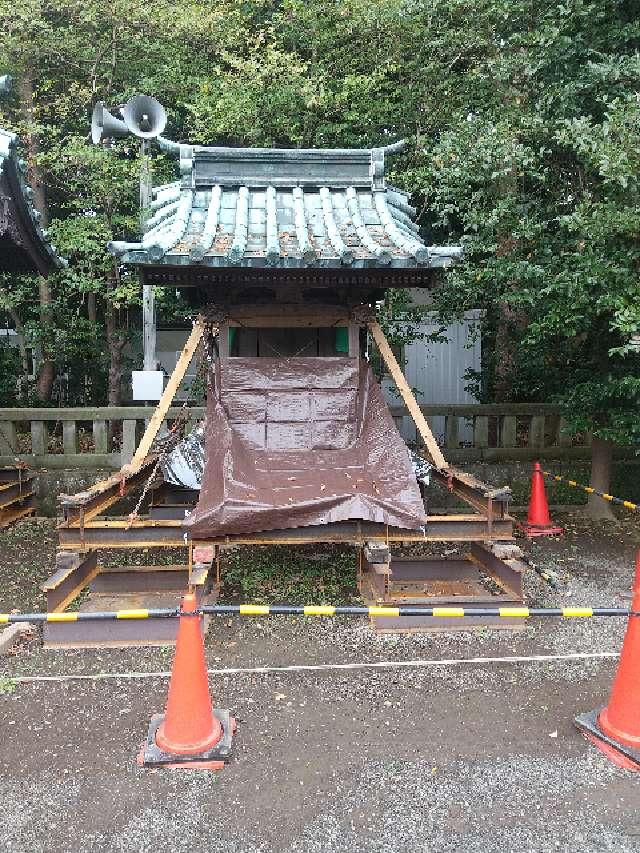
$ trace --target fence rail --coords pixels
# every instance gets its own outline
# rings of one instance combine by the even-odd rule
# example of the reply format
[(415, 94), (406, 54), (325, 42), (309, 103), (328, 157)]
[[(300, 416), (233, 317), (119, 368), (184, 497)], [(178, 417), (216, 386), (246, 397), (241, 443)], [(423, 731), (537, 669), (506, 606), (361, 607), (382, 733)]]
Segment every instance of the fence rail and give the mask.
[[(74, 468), (117, 468), (131, 460), (145, 425), (153, 413), (154, 407), (126, 406), (86, 408), (0, 408), (0, 465), (7, 465), (18, 459), (32, 466), (55, 469)], [(590, 435), (570, 437), (563, 433), (563, 420), (557, 407), (549, 404), (429, 404), (421, 407), (449, 461), (458, 463), (468, 461), (526, 460), (538, 457), (553, 459), (590, 458)], [(419, 446), (406, 407), (390, 406), (391, 413), (405, 437)], [(190, 407), (188, 423), (193, 424), (204, 415), (204, 407)], [(177, 416), (181, 409), (175, 406), (168, 411), (167, 422)], [(633, 448), (615, 448), (619, 456), (631, 455)]]
[[(154, 407), (133, 407), (61, 408), (12, 408), (0, 409), (0, 464), (10, 464), (17, 459), (32, 466), (56, 469), (73, 468), (119, 468), (131, 460), (145, 425), (154, 412)], [(193, 424), (204, 415), (205, 407), (189, 407), (189, 423)], [(181, 407), (169, 408), (167, 416), (169, 422), (181, 412)]]
[[(497, 404), (429, 404), (420, 406), (448, 461), (455, 462), (476, 461), (529, 460), (541, 457), (551, 459), (590, 459), (591, 434), (586, 434), (573, 437), (564, 433), (565, 422), (558, 407), (552, 404), (501, 403)], [(404, 438), (420, 447), (420, 439), (409, 419), (407, 409), (402, 406), (389, 406), (391, 413)], [(627, 456), (634, 452), (634, 448), (615, 448), (616, 455)]]

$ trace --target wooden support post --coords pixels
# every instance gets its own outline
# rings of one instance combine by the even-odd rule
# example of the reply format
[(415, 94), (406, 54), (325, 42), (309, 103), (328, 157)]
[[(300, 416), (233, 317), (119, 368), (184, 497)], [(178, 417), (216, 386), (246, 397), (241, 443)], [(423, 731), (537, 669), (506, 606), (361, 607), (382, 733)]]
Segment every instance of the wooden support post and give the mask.
[(173, 401), (176, 392), (186, 373), (188, 367), (203, 335), (203, 327), (200, 322), (196, 321), (159, 402), (148, 424), (145, 432), (128, 468), (131, 472), (137, 470), (144, 461)]
[(424, 443), (429, 457), (437, 469), (445, 469), (449, 467), (413, 394), (379, 324), (374, 321), (368, 324), (371, 333), (383, 359), (398, 389)]
[(360, 346), (359, 342), (360, 326), (352, 323), (348, 327), (349, 350), (348, 355), (352, 358), (360, 358)]

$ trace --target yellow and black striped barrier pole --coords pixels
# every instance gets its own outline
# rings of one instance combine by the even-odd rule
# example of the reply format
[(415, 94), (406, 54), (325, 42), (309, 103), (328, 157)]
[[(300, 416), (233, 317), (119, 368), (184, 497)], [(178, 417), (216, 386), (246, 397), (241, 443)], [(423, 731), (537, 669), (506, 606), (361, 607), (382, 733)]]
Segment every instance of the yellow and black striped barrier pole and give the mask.
[(99, 620), (130, 620), (154, 618), (175, 618), (179, 616), (224, 615), (257, 616), (275, 616), (279, 615), (320, 617), (351, 616), (385, 617), (424, 616), (437, 618), (494, 617), (512, 618), (547, 617), (573, 618), (578, 617), (617, 617), (640, 616), (640, 612), (618, 607), (586, 607), (536, 608), (509, 606), (489, 608), (473, 607), (372, 606), (292, 605), (281, 604), (275, 605), (245, 604), (233, 605), (204, 605), (193, 612), (180, 612), (178, 608), (80, 612), (68, 612), (0, 613), (0, 624), (20, 622), (69, 622)]
[(586, 494), (594, 494), (608, 502), (618, 505), (633, 511), (640, 511), (640, 505), (611, 495), (600, 491), (592, 487), (577, 483), (576, 481), (554, 474), (551, 472), (543, 470), (543, 475), (557, 482), (561, 482), (573, 487), (583, 490)]

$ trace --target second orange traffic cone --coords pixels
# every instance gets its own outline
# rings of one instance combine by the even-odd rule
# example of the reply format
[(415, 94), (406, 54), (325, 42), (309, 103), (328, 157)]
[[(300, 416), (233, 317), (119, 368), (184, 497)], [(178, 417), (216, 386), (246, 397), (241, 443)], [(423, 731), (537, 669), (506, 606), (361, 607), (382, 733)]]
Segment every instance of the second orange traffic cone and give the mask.
[(208, 677), (201, 626), (201, 618), (197, 613), (196, 595), (186, 594), (182, 601), (174, 659), (165, 714), (152, 716), (146, 743), (138, 757), (138, 763), (143, 766), (187, 767), (218, 770), (229, 760), (236, 723), (228, 711), (213, 708), (209, 691)]
[(528, 510), (527, 523), (519, 526), (528, 538), (539, 536), (550, 535), (559, 535), (563, 533), (563, 529), (553, 524), (551, 519), (545, 490), (544, 477), (539, 461), (534, 461), (533, 466), (531, 488), (531, 493)]
[(581, 715), (574, 720), (579, 730), (607, 756), (614, 764), (625, 769), (640, 771), (640, 550), (636, 556), (636, 562), (631, 609), (617, 670), (609, 702), (606, 708)]

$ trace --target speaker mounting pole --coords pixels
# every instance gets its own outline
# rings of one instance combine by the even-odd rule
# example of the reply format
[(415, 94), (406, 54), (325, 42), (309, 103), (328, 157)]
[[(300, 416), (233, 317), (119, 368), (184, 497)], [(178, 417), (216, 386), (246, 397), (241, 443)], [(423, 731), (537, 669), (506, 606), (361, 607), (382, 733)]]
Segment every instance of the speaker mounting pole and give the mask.
[[(165, 108), (155, 98), (145, 95), (133, 95), (120, 110), (124, 120), (118, 119), (109, 112), (101, 100), (96, 103), (92, 114), (91, 133), (93, 143), (98, 144), (104, 139), (124, 137), (131, 133), (141, 139), (140, 154), (140, 180), (139, 189), (141, 230), (145, 231), (145, 225), (149, 215), (152, 197), (152, 174), (150, 154), (150, 140), (159, 137), (168, 122)], [(156, 370), (156, 338), (154, 289), (151, 285), (143, 284), (143, 370)]]
[[(153, 285), (143, 284), (143, 370), (156, 370), (156, 329), (155, 306), (155, 295)], [(143, 138), (140, 142), (140, 184), (139, 188), (140, 206), (140, 224), (143, 231), (148, 218), (152, 195), (152, 172), (150, 154), (150, 140)]]

